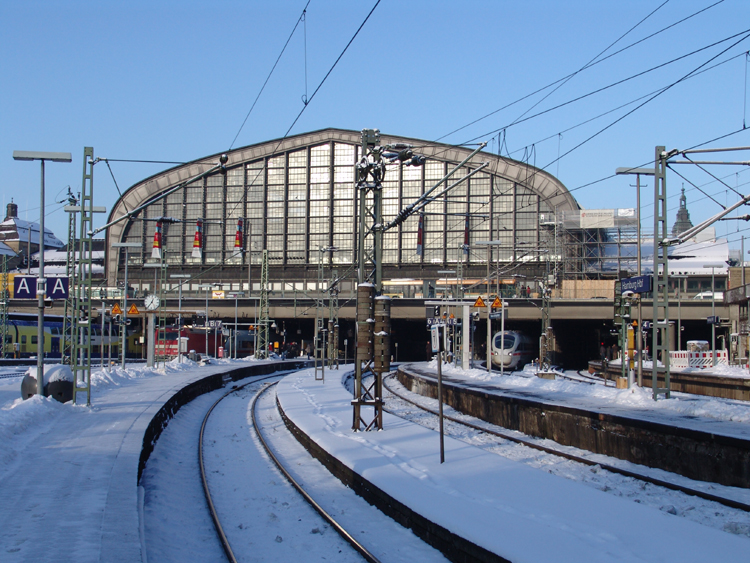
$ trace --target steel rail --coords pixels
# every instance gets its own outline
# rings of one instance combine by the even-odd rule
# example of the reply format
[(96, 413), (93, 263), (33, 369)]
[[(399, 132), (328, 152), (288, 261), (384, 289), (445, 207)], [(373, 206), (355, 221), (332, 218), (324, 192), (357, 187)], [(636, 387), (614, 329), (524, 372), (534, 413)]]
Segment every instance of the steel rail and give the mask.
[[(477, 425), (443, 414), (443, 418), (479, 431), (483, 432), (550, 454), (590, 466), (599, 466), (608, 471), (643, 481), (672, 490), (682, 492), (686, 494), (719, 503), (725, 506), (745, 511), (750, 513), (750, 504), (743, 503), (670, 482), (604, 463), (598, 462), (537, 444), (532, 441)], [(429, 413), (437, 415), (438, 413), (394, 391), (387, 383), (387, 379), (396, 375), (391, 373), (382, 381), (385, 388), (396, 397)]]
[(263, 436), (257, 421), (256, 412), (256, 406), (258, 398), (273, 387), (274, 383), (267, 386), (256, 394), (251, 405), (251, 410), (254, 428), (259, 439), (265, 450), (281, 472), (292, 485), (315, 510), (337, 531), (342, 538), (346, 541), (370, 563), (380, 563), (379, 559), (368, 550), (350, 534), (321, 506), (311, 497), (286, 469), (271, 449)]
[(199, 435), (198, 458), (202, 484), (205, 496), (212, 519), (224, 551), (228, 559), (232, 563), (238, 563), (234, 554), (221, 524), (214, 504), (210, 493), (204, 464), (203, 447), (203, 440), (205, 428), (212, 412), (217, 405), (225, 398), (231, 394), (243, 389), (247, 386), (274, 377), (278, 377), (279, 373), (255, 379), (242, 385), (232, 388), (218, 399), (208, 410), (202, 422)]

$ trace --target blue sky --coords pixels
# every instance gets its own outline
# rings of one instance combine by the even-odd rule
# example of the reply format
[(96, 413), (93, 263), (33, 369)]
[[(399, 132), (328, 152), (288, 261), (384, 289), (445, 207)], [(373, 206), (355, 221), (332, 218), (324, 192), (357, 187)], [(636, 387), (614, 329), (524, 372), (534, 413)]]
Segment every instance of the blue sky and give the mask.
[[(608, 178), (618, 166), (651, 166), (655, 145), (685, 149), (737, 131), (747, 123), (747, 75), (750, 23), (750, 1), (727, 0), (594, 66), (577, 72), (598, 56), (602, 58), (714, 4), (717, 0), (525, 2), (479, 0), (398, 2), (382, 0), (314, 98), (313, 93), (377, 0), (310, 0), (304, 24), (299, 25), (234, 146), (244, 146), (284, 136), (303, 107), (302, 97), (312, 98), (290, 134), (332, 127), (359, 130), (370, 126), (386, 133), (454, 144), (483, 141), (496, 153), (499, 132), (505, 129), (501, 152), (544, 168), (561, 179), (584, 208), (635, 207), (634, 177)], [(47, 226), (64, 239), (67, 219), (58, 203), (69, 184), (77, 193), (82, 185), (83, 146), (91, 146), (100, 158), (183, 162), (228, 150), (307, 2), (303, 0), (268, 2), (244, 1), (57, 2), (30, 0), (0, 3), (0, 174), (3, 205), (15, 198), (21, 218), (39, 219), (39, 164), (13, 161), (12, 150), (71, 151), (74, 163), (47, 165)], [(677, 170), (718, 202), (714, 202), (673, 172), (668, 172), (670, 227), (675, 218), (680, 188), (684, 182), (692, 221), (697, 223), (739, 199), (731, 189), (750, 194), (750, 173), (745, 166), (716, 166), (709, 169), (730, 187), (694, 167), (681, 166)], [(121, 191), (170, 165), (111, 162), (114, 178)], [(119, 194), (104, 163), (95, 166), (95, 204), (111, 207)], [(552, 108), (737, 34), (735, 38), (557, 109)], [(717, 224), (717, 231), (738, 248), (741, 235), (750, 235), (746, 222), (729, 221)], [(644, 230), (653, 230), (653, 190), (651, 184), (642, 190)], [(750, 146), (750, 128), (708, 146)], [(573, 73), (569, 79), (458, 131), (454, 131)], [(689, 73), (724, 61), (722, 65), (678, 83)], [(750, 160), (747, 150), (726, 159)], [(675, 84), (643, 105), (657, 90)], [(514, 123), (546, 109), (541, 116)]]

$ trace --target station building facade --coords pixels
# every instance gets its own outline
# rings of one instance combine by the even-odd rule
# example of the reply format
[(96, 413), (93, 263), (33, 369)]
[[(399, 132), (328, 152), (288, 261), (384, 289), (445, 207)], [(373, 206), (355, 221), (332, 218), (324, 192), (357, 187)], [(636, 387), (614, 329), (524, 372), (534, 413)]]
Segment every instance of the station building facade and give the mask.
[[(170, 274), (190, 274), (193, 280), (182, 287), (184, 295), (202, 296), (204, 284), (216, 284), (219, 289), (259, 292), (262, 251), (267, 250), (269, 266), (268, 285), (271, 297), (320, 290), (320, 263), (326, 271), (325, 279), (342, 278), (341, 293), (353, 292), (356, 284), (359, 195), (355, 186), (356, 163), (362, 158), (361, 132), (337, 129), (325, 129), (228, 151), (227, 169), (193, 182), (107, 229), (106, 273), (110, 287), (123, 279), (125, 250), (112, 248), (112, 242), (138, 243), (141, 247), (128, 250), (129, 285), (142, 295), (153, 291), (158, 281), (154, 265), (163, 263)], [(580, 207), (561, 182), (544, 170), (504, 157), (480, 151), (450, 178), (451, 184), (486, 161), (490, 165), (383, 235), (383, 292), (405, 297), (427, 297), (443, 283), (451, 284), (446, 270), (460, 270), (463, 279), (451, 282), (469, 288), (482, 285), (490, 262), (493, 277), (511, 284), (514, 279), (535, 280), (554, 268), (554, 230), (545, 225), (545, 217)], [(381, 134), (381, 144), (407, 143), (427, 159), (423, 166), (411, 167), (398, 162), (388, 165), (383, 185), (383, 220), (388, 221), (427, 191), (471, 153), (474, 147), (459, 147), (415, 139)], [(219, 153), (162, 172), (131, 186), (114, 205), (108, 218), (113, 221), (217, 164)], [(161, 259), (152, 257), (155, 231), (160, 228)], [(175, 289), (178, 281), (164, 275), (161, 291)], [(194, 252), (199, 222), (200, 252)]]

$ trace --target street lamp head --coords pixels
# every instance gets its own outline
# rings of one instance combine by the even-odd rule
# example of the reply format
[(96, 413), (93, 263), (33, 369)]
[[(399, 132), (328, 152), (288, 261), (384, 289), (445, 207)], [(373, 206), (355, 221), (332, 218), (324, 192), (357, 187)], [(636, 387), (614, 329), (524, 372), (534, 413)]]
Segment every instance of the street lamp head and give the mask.
[(55, 162), (72, 162), (72, 158), (71, 153), (53, 152), (27, 151), (14, 151), (13, 156), (14, 160), (26, 161), (43, 160)]

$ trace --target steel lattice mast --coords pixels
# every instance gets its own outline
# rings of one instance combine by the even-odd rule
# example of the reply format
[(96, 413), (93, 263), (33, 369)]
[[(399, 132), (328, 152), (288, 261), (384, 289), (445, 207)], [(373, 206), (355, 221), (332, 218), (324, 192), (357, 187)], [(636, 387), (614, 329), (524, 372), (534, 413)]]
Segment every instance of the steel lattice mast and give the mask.
[(255, 350), (255, 357), (259, 359), (266, 359), (268, 356), (269, 328), (270, 318), (268, 288), (268, 252), (265, 248), (262, 253), (260, 300), (260, 316), (257, 329), (257, 340)]

